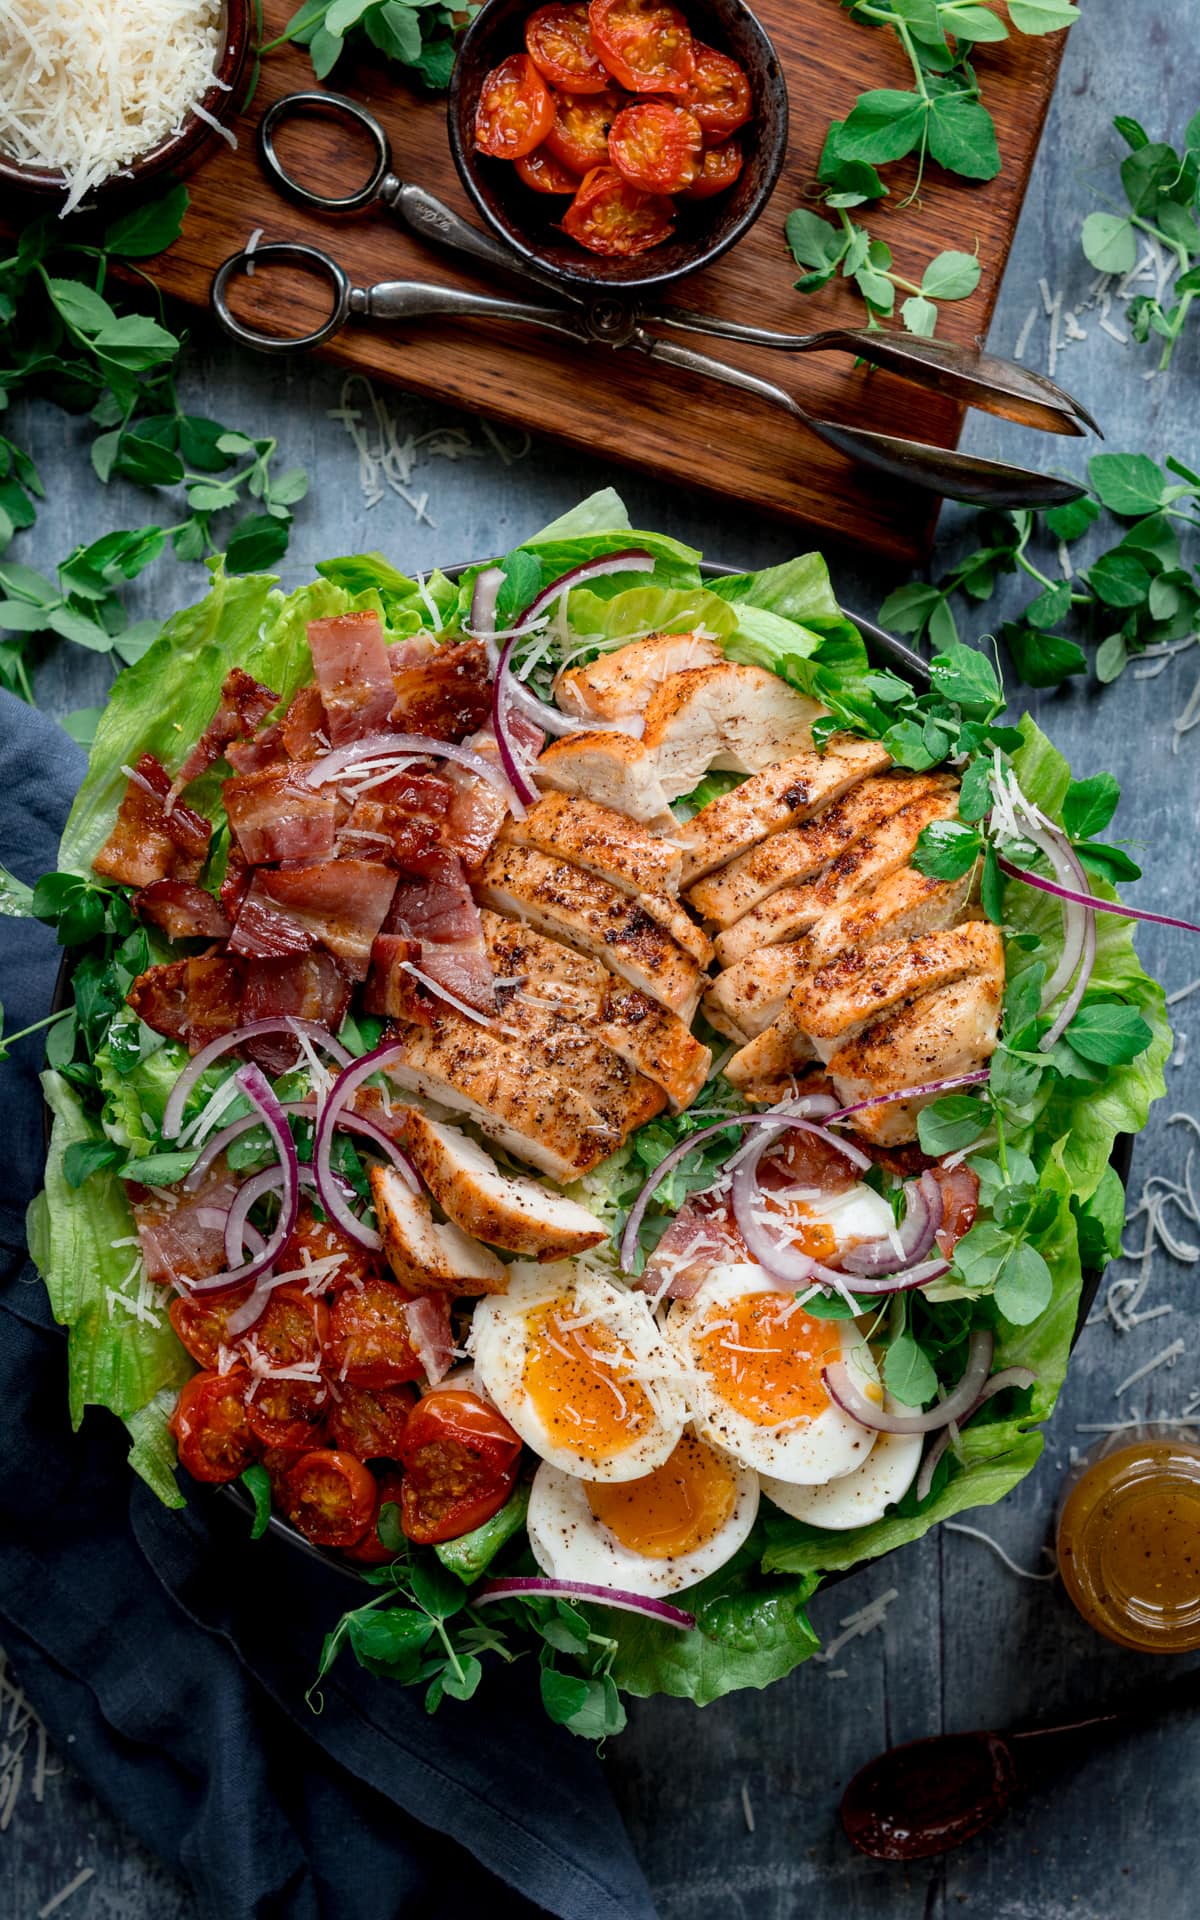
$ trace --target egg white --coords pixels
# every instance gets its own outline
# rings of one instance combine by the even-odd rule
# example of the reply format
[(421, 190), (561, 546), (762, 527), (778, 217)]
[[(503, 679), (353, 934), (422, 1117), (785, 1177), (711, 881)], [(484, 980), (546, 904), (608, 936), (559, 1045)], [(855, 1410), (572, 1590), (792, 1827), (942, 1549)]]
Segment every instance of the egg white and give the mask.
[(892, 1209), (887, 1200), (872, 1188), (860, 1182), (839, 1193), (831, 1194), (822, 1193), (800, 1203), (806, 1215), (814, 1221), (826, 1223), (833, 1232), (840, 1252), (865, 1241), (886, 1238), (895, 1225)]
[(589, 1508), (584, 1481), (543, 1462), (533, 1480), (527, 1519), (530, 1546), (540, 1568), (551, 1579), (583, 1581), (649, 1597), (672, 1594), (694, 1585), (724, 1565), (742, 1545), (752, 1529), (759, 1505), (758, 1477), (751, 1470), (736, 1466), (736, 1488), (733, 1509), (720, 1530), (700, 1547), (671, 1559), (647, 1557), (625, 1546)]
[[(871, 1451), (877, 1436), (844, 1413), (832, 1400), (814, 1418), (775, 1425), (760, 1424), (729, 1403), (703, 1364), (701, 1338), (706, 1322), (722, 1318), (719, 1310), (751, 1293), (779, 1291), (756, 1264), (724, 1264), (713, 1267), (693, 1299), (672, 1305), (665, 1327), (666, 1336), (687, 1372), (685, 1393), (698, 1430), (705, 1439), (761, 1474), (793, 1484), (818, 1485), (859, 1468)], [(878, 1392), (878, 1373), (866, 1343), (853, 1320), (823, 1323), (838, 1337), (842, 1358), (862, 1390)]]
[[(678, 1390), (678, 1366), (655, 1321), (646, 1295), (628, 1291), (570, 1261), (543, 1265), (518, 1261), (508, 1267), (508, 1292), (484, 1297), (476, 1304), (468, 1346), (480, 1385), (527, 1445), (564, 1474), (599, 1481), (622, 1481), (641, 1477), (663, 1463), (672, 1452), (686, 1424), (686, 1408)], [(525, 1363), (537, 1336), (528, 1323), (531, 1315), (552, 1300), (568, 1322), (595, 1313), (628, 1351), (639, 1383), (652, 1401), (654, 1416), (648, 1428), (618, 1450), (601, 1456), (587, 1446), (586, 1431), (580, 1426), (578, 1444), (565, 1444), (551, 1434), (524, 1383)]]
[[(819, 1486), (789, 1484), (779, 1479), (764, 1476), (761, 1489), (785, 1514), (816, 1527), (840, 1532), (884, 1519), (887, 1508), (903, 1496), (917, 1474), (925, 1436), (879, 1433), (867, 1459), (856, 1469)], [(906, 1411), (885, 1395), (885, 1409), (890, 1412)]]

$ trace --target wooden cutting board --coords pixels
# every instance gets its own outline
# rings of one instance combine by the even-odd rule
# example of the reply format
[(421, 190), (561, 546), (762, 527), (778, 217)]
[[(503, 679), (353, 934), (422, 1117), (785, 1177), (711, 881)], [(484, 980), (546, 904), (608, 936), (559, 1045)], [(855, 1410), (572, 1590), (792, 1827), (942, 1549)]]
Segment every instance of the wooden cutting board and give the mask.
[[(405, 332), (354, 320), (323, 352), (340, 366), (630, 464), (661, 479), (698, 486), (910, 562), (928, 550), (937, 506), (927, 494), (867, 475), (764, 403), (700, 378), (648, 365), (640, 355), (581, 348), (524, 330), (473, 323), (426, 322)], [(828, 121), (847, 114), (859, 90), (911, 84), (908, 64), (893, 36), (850, 21), (835, 0), (759, 0), (758, 12), (783, 61), (791, 98), (791, 145), (776, 194), (753, 230), (718, 264), (668, 292), (680, 304), (766, 326), (802, 331), (863, 320), (862, 303), (839, 283), (810, 298), (793, 292), (796, 271), (783, 238), (783, 221), (810, 188)], [(258, 119), (276, 97), (315, 84), (305, 50), (288, 46), (266, 58), (255, 100), (239, 122), (236, 153), (222, 144), (189, 179), (192, 202), (181, 240), (152, 265), (163, 292), (191, 306), (206, 306), (214, 269), (260, 226), (265, 240), (305, 240), (332, 252), (359, 284), (406, 276), (488, 291), (487, 278), (411, 237), (383, 210), (333, 218), (295, 207), (278, 194), (259, 169), (254, 135)], [(911, 179), (908, 163), (891, 169), (892, 198), (868, 223), (893, 248), (896, 272), (919, 282), (924, 264), (941, 248), (978, 249), (985, 270), (975, 296), (944, 309), (939, 332), (961, 342), (985, 337), (1061, 56), (1063, 36), (1014, 37), (977, 51), (978, 76), (997, 125), (1003, 169), (996, 181), (973, 185), (928, 168), (918, 209), (900, 206)], [(953, 445), (961, 428), (962, 410), (947, 400), (856, 367), (846, 354), (794, 358), (724, 342), (692, 343), (788, 387), (805, 407), (820, 415)], [(390, 132), (395, 171), (435, 192), (475, 221), (449, 154), (443, 99), (417, 95), (386, 69), (342, 61), (328, 85), (368, 104)], [(254, 291), (257, 322), (270, 324), (272, 292), (279, 323), (317, 325), (329, 308), (314, 283), (262, 274)], [(355, 163), (354, 143), (321, 120), (308, 119), (293, 134), (319, 169)], [(266, 38), (281, 31), (293, 11), (292, 0), (264, 0)]]

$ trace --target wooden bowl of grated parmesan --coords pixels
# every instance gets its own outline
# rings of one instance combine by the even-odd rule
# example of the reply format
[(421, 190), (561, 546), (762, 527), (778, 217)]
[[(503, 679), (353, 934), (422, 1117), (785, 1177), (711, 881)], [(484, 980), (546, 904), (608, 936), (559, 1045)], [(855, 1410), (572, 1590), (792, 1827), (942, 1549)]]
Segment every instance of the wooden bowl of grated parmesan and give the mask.
[(61, 200), (64, 215), (97, 196), (132, 190), (163, 171), (189, 168), (217, 136), (235, 142), (224, 122), (236, 113), (238, 84), (248, 48), (250, 20), (249, 0), (22, 0), (15, 14), (0, 6), (0, 184), (13, 191)]

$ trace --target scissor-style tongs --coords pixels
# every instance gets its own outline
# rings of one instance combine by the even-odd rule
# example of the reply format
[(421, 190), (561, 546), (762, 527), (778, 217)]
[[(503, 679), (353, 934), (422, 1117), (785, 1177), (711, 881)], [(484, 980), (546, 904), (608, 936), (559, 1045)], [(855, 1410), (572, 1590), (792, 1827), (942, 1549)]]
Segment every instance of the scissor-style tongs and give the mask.
[[(915, 384), (1043, 431), (1076, 435), (1097, 424), (1079, 403), (1044, 376), (977, 349), (895, 331), (837, 328), (806, 335), (766, 330), (672, 306), (641, 309), (611, 294), (579, 295), (467, 222), (431, 193), (393, 173), (388, 135), (369, 111), (343, 96), (305, 91), (283, 97), (264, 114), (257, 139), (264, 168), (291, 199), (326, 213), (352, 213), (379, 202), (415, 235), (502, 273), (535, 283), (546, 298), (536, 302), (399, 279), (356, 288), (343, 268), (323, 250), (298, 242), (273, 243), (239, 251), (224, 262), (213, 279), (212, 302), (220, 323), (235, 340), (264, 352), (287, 353), (320, 346), (353, 316), (400, 324), (434, 318), (493, 320), (534, 327), (578, 344), (635, 350), (655, 362), (713, 379), (770, 401), (844, 455), (902, 481), (976, 505), (1022, 507), (1057, 504), (1079, 497), (1083, 487), (1071, 481), (902, 437), (843, 425), (811, 415), (781, 386), (666, 337), (656, 330), (706, 334), (786, 352), (846, 351)], [(374, 170), (360, 188), (341, 197), (314, 192), (288, 172), (274, 141), (282, 120), (311, 112), (351, 120), (373, 143)], [(333, 308), (320, 326), (300, 336), (261, 331), (238, 319), (229, 305), (229, 283), (252, 262), (255, 269), (290, 263), (325, 277), (332, 291)]]

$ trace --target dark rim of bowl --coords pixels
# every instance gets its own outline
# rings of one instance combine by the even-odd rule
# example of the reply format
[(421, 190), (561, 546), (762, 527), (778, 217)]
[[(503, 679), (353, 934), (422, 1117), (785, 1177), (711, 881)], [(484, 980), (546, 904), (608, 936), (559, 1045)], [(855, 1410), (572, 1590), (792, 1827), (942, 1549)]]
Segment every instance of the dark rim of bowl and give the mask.
[[(449, 149), (464, 187), (487, 226), (526, 263), (578, 293), (614, 297), (665, 287), (716, 262), (738, 242), (763, 213), (779, 178), (787, 153), (789, 130), (788, 92), (779, 57), (765, 28), (744, 0), (735, 0), (736, 8), (751, 36), (760, 40), (768, 99), (758, 103), (768, 109), (759, 133), (762, 176), (758, 189), (729, 229), (670, 268), (653, 269), (654, 248), (637, 257), (646, 262), (645, 270), (605, 272), (599, 255), (590, 261), (581, 248), (581, 265), (548, 259), (538, 246), (525, 237), (510, 218), (501, 218), (476, 173), (477, 159), (473, 146), (463, 133), (464, 77), (469, 59), (489, 33), (489, 7), (485, 4), (463, 34), (452, 73), (447, 104)], [(701, 204), (719, 209), (719, 199)]]
[[(926, 663), (916, 652), (872, 621), (847, 613), (862, 634), (874, 664), (889, 667), (922, 687), (928, 687), (930, 677)], [(268, 1530), (288, 1544), (359, 1585), (365, 1580), (363, 1570), (310, 1541), (283, 1517), (271, 1511)], [(1084, 1269), (1076, 1323), (1071, 1344), (1073, 1349), (1092, 1310), (1102, 1275), (1100, 1270)], [(1130, 1134), (1121, 1134), (1115, 1139), (1109, 1161), (1126, 1187), (1129, 1179), (1134, 1141)], [(65, 951), (60, 962), (51, 1003), (51, 1012), (60, 1012), (70, 1001), (71, 954)], [(210, 1496), (236, 1502), (248, 1513), (253, 1512), (253, 1500), (237, 1481), (216, 1488)], [(823, 1586), (840, 1582), (867, 1562), (858, 1562), (853, 1566), (821, 1575)], [(701, 563), (701, 573), (710, 578), (725, 577), (738, 570), (707, 561)], [(476, 561), (453, 564), (440, 570), (453, 582)], [(43, 1107), (43, 1134), (48, 1145), (51, 1123), (50, 1109)]]
[[(173, 166), (180, 166), (216, 136), (216, 130), (192, 110), (188, 112), (178, 133), (172, 133), (91, 190), (87, 198), (135, 189), (140, 183)], [(213, 84), (199, 102), (220, 123), (239, 109), (235, 96), (250, 44), (251, 16), (250, 0), (222, 0), (226, 29)], [(41, 195), (60, 195), (66, 192), (66, 178), (55, 170), (22, 165), (0, 153), (0, 181), (18, 191)]]

